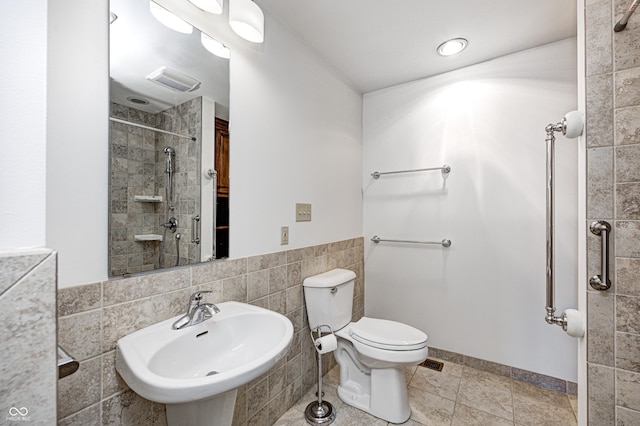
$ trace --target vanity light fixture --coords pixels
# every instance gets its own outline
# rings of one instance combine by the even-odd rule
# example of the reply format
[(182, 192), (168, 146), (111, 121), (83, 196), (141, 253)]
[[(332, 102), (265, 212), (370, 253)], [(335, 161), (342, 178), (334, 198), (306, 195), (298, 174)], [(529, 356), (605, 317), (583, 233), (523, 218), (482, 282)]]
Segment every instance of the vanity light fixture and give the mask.
[(171, 12), (154, 2), (155, 1), (150, 0), (150, 10), (152, 15), (161, 23), (171, 29), (178, 32), (186, 34), (191, 34), (193, 31), (193, 27), (189, 24)]
[(229, 24), (235, 33), (246, 40), (255, 43), (262, 43), (264, 40), (264, 14), (260, 7), (252, 0), (230, 0), (229, 5)]
[(223, 0), (188, 0), (197, 7), (207, 12), (215, 14), (221, 14), (223, 10)]
[(222, 43), (216, 40), (204, 33), (201, 33), (201, 42), (205, 49), (211, 53), (221, 58), (228, 59), (230, 58), (230, 49)]
[(443, 43), (437, 48), (437, 52), (442, 56), (451, 56), (459, 53), (467, 47), (468, 43), (467, 39), (461, 38), (454, 38)]

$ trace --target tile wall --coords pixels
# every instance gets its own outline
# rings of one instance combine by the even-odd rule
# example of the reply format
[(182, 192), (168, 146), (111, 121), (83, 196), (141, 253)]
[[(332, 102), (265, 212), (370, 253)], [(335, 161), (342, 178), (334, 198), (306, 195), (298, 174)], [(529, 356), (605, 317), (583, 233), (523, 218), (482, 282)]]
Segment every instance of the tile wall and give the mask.
[[(191, 242), (192, 217), (200, 214), (201, 175), (199, 171), (204, 169), (201, 166), (202, 98), (198, 97), (175, 107), (159, 113), (159, 128), (175, 133), (196, 136), (196, 141), (169, 135), (158, 134), (156, 152), (156, 178), (158, 194), (166, 194), (166, 156), (163, 151), (164, 147), (169, 146), (176, 150), (173, 183), (173, 210), (168, 214), (178, 220), (178, 227), (175, 234), (168, 233), (164, 247), (163, 266), (175, 266), (177, 259), (176, 241), (175, 236), (179, 233), (183, 237), (179, 240), (180, 250), (180, 265), (191, 264), (200, 262), (200, 245)], [(165, 218), (165, 203), (158, 210), (158, 223), (163, 223)]]
[[(111, 104), (111, 116), (120, 119), (181, 134), (196, 136), (196, 141), (160, 133), (116, 122), (110, 122), (110, 177), (109, 181), (110, 203), (110, 244), (109, 253), (110, 275), (115, 276), (152, 270), (156, 267), (158, 251), (161, 246), (159, 242), (134, 242), (134, 235), (155, 234), (164, 235), (160, 225), (165, 222), (166, 198), (166, 156), (163, 151), (165, 146), (172, 146), (176, 151), (173, 183), (175, 208), (169, 214), (177, 218), (179, 226), (177, 231), (182, 237), (180, 241), (180, 264), (189, 264), (199, 260), (199, 246), (191, 242), (191, 218), (200, 212), (200, 182), (199, 175), (201, 150), (202, 101), (199, 97), (168, 110), (155, 114), (116, 104)], [(167, 233), (168, 238), (164, 245), (163, 266), (176, 266), (176, 234)], [(163, 197), (163, 203), (136, 202), (133, 198), (137, 195), (159, 195)]]
[[(60, 380), (58, 386), (58, 425), (100, 425), (104, 424), (139, 425), (166, 425), (165, 406), (145, 400), (130, 390), (117, 374), (114, 367), (116, 342), (120, 337), (154, 323), (183, 313), (190, 294), (200, 290), (212, 290), (213, 294), (206, 297), (214, 303), (232, 300), (251, 303), (285, 314), (294, 324), (294, 339), (288, 354), (273, 370), (240, 389), (237, 398), (234, 425), (271, 425), (316, 383), (315, 353), (309, 335), (302, 288), (303, 278), (339, 267), (353, 270), (357, 275), (354, 297), (354, 321), (364, 314), (363, 239), (358, 238), (293, 250), (245, 258), (212, 262), (125, 278), (61, 289), (58, 295), (58, 342), (81, 361), (80, 369), (72, 375)], [(325, 372), (336, 364), (329, 353), (322, 361)]]
[(56, 308), (57, 266), (56, 253), (46, 249), (35, 249), (0, 253), (0, 345), (3, 349), (0, 361), (0, 424), (19, 424), (25, 422), (29, 424), (44, 425), (56, 424), (56, 402), (55, 397), (57, 377), (56, 338)]
[[(612, 226), (610, 253), (611, 289), (601, 293), (588, 287), (587, 297), (588, 307), (588, 425), (623, 425), (640, 424), (640, 49), (640, 17), (637, 12), (630, 20), (626, 29), (618, 34), (612, 31), (614, 25), (621, 17), (630, 3), (626, 0), (586, 0), (587, 179), (587, 225), (595, 220), (607, 220)], [(600, 274), (600, 238), (588, 233), (588, 277)]]

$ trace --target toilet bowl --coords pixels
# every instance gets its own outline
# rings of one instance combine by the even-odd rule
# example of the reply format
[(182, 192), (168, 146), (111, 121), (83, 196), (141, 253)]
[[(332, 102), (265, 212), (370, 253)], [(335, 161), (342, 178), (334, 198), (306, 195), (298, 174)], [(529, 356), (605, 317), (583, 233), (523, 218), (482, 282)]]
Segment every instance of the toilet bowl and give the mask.
[(335, 269), (326, 273), (306, 278), (303, 283), (309, 324), (312, 329), (320, 325), (329, 325), (334, 331), (338, 341), (334, 356), (340, 367), (340, 382), (338, 388), (338, 395), (343, 402), (392, 423), (404, 423), (411, 415), (404, 372), (405, 367), (419, 363), (425, 360), (428, 354), (427, 335), (415, 328), (405, 324), (393, 321), (364, 317), (356, 322), (351, 322), (355, 273), (342, 269)]

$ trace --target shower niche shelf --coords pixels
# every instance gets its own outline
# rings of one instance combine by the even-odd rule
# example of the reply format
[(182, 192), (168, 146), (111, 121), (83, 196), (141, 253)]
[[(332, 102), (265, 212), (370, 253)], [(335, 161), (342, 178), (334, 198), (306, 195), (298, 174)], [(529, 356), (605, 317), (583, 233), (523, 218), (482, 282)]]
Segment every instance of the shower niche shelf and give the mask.
[(140, 235), (134, 235), (134, 241), (142, 242), (157, 241), (162, 241), (163, 238), (162, 235), (156, 234), (142, 234)]
[(163, 199), (162, 200), (162, 196), (155, 196), (139, 195), (135, 195), (134, 197), (134, 201), (138, 202), (153, 203), (161, 203)]

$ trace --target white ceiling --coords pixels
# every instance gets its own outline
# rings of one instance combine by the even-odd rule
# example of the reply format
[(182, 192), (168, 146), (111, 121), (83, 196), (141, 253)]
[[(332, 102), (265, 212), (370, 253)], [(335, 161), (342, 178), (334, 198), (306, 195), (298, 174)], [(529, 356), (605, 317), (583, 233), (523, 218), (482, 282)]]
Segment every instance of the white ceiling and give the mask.
[[(395, 0), (255, 0), (261, 7), (295, 32), (311, 47), (336, 68), (363, 93), (369, 92), (463, 67), (522, 50), (576, 36), (577, 30), (577, 8), (575, 0)], [(469, 42), (468, 48), (456, 57), (439, 57), (435, 50), (441, 42), (457, 37), (466, 38)], [(265, 29), (265, 38), (269, 38), (268, 25)]]
[[(215, 56), (204, 49), (200, 40), (200, 31), (195, 28), (192, 34), (182, 34), (174, 31), (159, 23), (149, 12), (149, 0), (110, 0), (110, 11), (116, 14), (117, 18), (110, 26), (110, 98), (112, 102), (133, 107), (145, 111), (155, 113), (180, 104), (198, 96), (204, 96), (216, 101), (216, 115), (224, 118), (228, 115), (229, 101), (229, 61)], [(180, 92), (165, 88), (147, 80), (146, 76), (162, 66), (165, 66), (191, 76), (202, 83), (199, 88), (191, 92)], [(148, 105), (133, 104), (126, 97), (144, 98), (149, 101)]]

